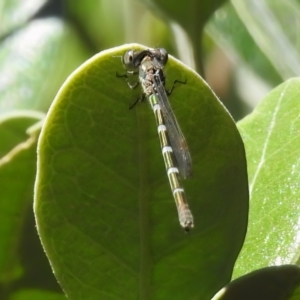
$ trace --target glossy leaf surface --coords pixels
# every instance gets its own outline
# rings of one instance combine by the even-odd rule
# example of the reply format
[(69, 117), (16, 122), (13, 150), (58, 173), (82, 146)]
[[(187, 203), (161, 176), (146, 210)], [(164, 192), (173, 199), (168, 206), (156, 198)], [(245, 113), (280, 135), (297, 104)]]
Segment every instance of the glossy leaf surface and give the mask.
[(209, 88), (198, 75), (171, 56), (166, 67), (167, 89), (171, 87), (174, 80), (187, 80), (186, 85), (177, 85), (170, 97), (170, 101), (189, 146), (193, 162), (193, 178), (183, 182), (195, 220), (195, 228), (188, 235), (180, 228), (161, 153), (154, 116), (147, 102), (140, 103), (130, 111), (128, 107), (141, 93), (140, 88), (130, 91), (125, 80), (116, 76), (116, 72), (124, 72), (119, 56), (129, 49), (142, 49), (141, 45), (132, 44), (102, 52), (89, 60), (70, 76), (59, 92), (50, 110), (39, 140), (38, 153), (38, 172), (35, 195), (35, 212), (40, 236), (57, 278), (70, 299), (191, 299), (209, 299), (215, 292), (229, 281), (233, 265), (242, 244), (247, 224), (248, 204), (248, 184), (243, 143), (231, 117)]
[(299, 101), (300, 81), (298, 77), (283, 83), (267, 95), (253, 112), (237, 124), (243, 137), (245, 144), (248, 161), (248, 169), (250, 185), (250, 213), (247, 237), (235, 269), (235, 278), (253, 270), (266, 266), (296, 263), (299, 259), (299, 222), (300, 208), (299, 204), (300, 194), (300, 185), (299, 181), (300, 169), (299, 153), (300, 143), (299, 133), (300, 129), (300, 108)]

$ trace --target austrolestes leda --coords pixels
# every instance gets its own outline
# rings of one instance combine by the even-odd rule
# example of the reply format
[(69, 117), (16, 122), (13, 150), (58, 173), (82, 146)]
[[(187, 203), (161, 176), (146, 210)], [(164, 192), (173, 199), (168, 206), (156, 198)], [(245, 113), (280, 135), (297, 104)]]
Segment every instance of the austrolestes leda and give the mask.
[[(142, 95), (129, 107), (132, 108), (139, 102), (147, 98), (150, 104), (155, 116), (162, 153), (170, 185), (171, 189), (177, 208), (180, 225), (187, 231), (194, 227), (193, 217), (188, 204), (186, 194), (181, 182), (181, 178), (186, 179), (191, 177), (191, 170), (192, 165), (191, 158), (187, 143), (169, 103), (168, 96), (172, 91), (174, 87), (175, 81), (170, 91), (166, 91), (165, 86), (165, 75), (162, 68), (167, 64), (168, 54), (166, 50), (161, 48), (139, 51), (129, 50), (123, 56), (122, 61), (127, 73), (124, 77), (138, 73), (139, 75), (139, 81), (142, 87), (143, 91)], [(135, 88), (138, 84), (138, 82), (132, 85), (127, 81), (130, 88)]]

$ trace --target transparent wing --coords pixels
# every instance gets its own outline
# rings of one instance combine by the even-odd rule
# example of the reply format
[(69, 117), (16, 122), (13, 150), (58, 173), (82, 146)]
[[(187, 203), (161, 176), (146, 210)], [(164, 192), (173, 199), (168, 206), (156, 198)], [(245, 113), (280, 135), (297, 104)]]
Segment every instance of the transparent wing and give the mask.
[(191, 177), (192, 173), (192, 164), (191, 157), (186, 140), (181, 130), (168, 100), (164, 85), (161, 80), (158, 74), (154, 74), (154, 85), (157, 92), (159, 103), (161, 107), (166, 127), (169, 135), (170, 141), (169, 141), (174, 153), (176, 160), (178, 164), (178, 168), (181, 175), (184, 179)]

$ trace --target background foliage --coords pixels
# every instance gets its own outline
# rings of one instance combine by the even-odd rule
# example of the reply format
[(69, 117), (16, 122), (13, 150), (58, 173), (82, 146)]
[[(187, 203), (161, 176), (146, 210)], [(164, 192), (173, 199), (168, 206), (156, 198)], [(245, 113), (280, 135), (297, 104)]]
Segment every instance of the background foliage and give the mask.
[[(299, 258), (299, 155), (299, 79), (289, 79), (299, 75), (299, 24), (300, 4), (298, 0), (195, 1), (191, 0), (184, 2), (146, 0), (100, 1), (91, 0), (83, 1), (6, 0), (0, 3), (0, 187), (0, 214), (1, 224), (0, 247), (0, 299), (64, 299), (61, 289), (57, 284), (40, 244), (34, 225), (32, 204), (36, 159), (36, 142), (40, 126), (38, 122), (42, 120), (59, 88), (69, 74), (84, 61), (99, 51), (125, 43), (136, 42), (151, 46), (161, 46), (203, 75), (237, 121), (247, 152), (251, 202), (249, 228), (247, 238), (234, 272), (235, 277), (264, 266), (297, 263)], [(253, 110), (252, 114), (240, 120)], [(283, 83), (271, 92), (279, 83)]]

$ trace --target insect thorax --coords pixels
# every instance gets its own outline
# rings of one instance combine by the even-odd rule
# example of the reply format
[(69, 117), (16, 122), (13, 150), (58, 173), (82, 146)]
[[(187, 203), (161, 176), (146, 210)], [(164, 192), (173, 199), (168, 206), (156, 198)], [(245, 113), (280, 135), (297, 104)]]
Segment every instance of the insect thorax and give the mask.
[(145, 57), (141, 64), (139, 71), (139, 77), (141, 84), (143, 88), (143, 91), (146, 96), (149, 96), (157, 92), (154, 86), (154, 81), (155, 76), (159, 76), (160, 80), (164, 84), (165, 80), (165, 77), (162, 68), (155, 66), (149, 57)]

